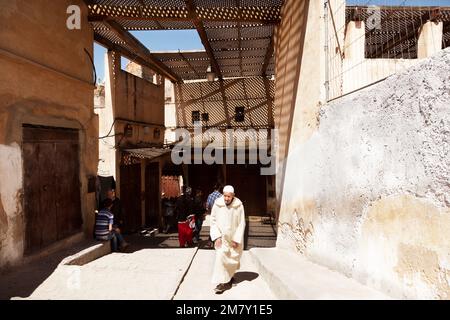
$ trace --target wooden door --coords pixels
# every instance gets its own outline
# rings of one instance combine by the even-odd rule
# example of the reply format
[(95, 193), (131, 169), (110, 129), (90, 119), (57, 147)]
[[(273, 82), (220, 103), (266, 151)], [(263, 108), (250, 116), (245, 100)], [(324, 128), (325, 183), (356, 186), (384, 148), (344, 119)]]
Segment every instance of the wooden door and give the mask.
[(267, 207), (266, 182), (266, 176), (262, 176), (260, 173), (260, 167), (257, 165), (227, 165), (226, 171), (227, 177), (227, 184), (231, 185), (235, 188), (236, 196), (243, 202), (246, 216), (262, 216), (266, 215)]
[(120, 170), (120, 197), (122, 205), (122, 214), (124, 222), (124, 226), (123, 227), (124, 231), (129, 233), (137, 231), (142, 227), (141, 184), (141, 164), (137, 164), (125, 165), (121, 165)]
[(81, 231), (82, 221), (79, 173), (79, 146), (78, 131), (73, 129), (39, 127), (24, 125), (23, 130), (24, 195), (24, 206), (26, 226), (25, 244), (25, 254), (29, 254), (41, 249), (57, 241)]
[(151, 227), (160, 227), (160, 190), (159, 163), (151, 163), (146, 166), (145, 179), (145, 216), (146, 226)]
[(193, 188), (193, 193), (197, 188), (203, 192), (204, 201), (206, 202), (206, 199), (209, 194), (214, 191), (214, 186), (221, 178), (221, 165), (217, 165), (215, 164), (211, 165), (201, 164), (193, 164), (188, 166), (189, 182), (189, 186)]

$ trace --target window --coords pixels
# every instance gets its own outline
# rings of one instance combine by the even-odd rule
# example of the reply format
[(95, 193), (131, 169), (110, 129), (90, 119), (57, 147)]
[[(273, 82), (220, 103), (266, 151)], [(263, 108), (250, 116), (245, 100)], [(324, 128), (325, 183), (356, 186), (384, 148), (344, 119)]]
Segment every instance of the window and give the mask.
[(238, 122), (244, 122), (245, 120), (245, 107), (241, 107), (243, 106), (239, 107), (236, 107), (235, 110), (235, 121)]
[(199, 121), (200, 121), (200, 111), (192, 111), (192, 123)]
[(209, 113), (202, 113), (202, 121), (206, 121), (205, 122), (209, 121)]

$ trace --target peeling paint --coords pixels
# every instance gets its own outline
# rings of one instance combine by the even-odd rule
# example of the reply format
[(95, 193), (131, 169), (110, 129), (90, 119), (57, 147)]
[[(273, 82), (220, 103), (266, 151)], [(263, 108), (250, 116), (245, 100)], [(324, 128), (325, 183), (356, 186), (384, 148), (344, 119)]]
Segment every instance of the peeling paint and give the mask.
[[(278, 227), (280, 232), (281, 241), (289, 242), (288, 246), (293, 247), (298, 252), (303, 253), (313, 244), (314, 238), (314, 225), (310, 222), (305, 223), (304, 218), (295, 210), (291, 216), (291, 222), (280, 222)], [(306, 213), (305, 216), (309, 216)], [(308, 208), (311, 210), (312, 207)]]
[(450, 250), (450, 210), (444, 211), (434, 206), (432, 202), (415, 198), (409, 195), (385, 197), (371, 204), (361, 230), (360, 264), (359, 268), (366, 269), (378, 275), (378, 281), (374, 281), (373, 285), (381, 287), (380, 279), (382, 278), (390, 284), (386, 284), (392, 292), (400, 292), (402, 287), (405, 287), (404, 292), (399, 294), (406, 298), (442, 298), (447, 299), (450, 288), (445, 276), (450, 270), (447, 268)]
[(1, 180), (0, 181), (0, 198), (6, 217), (7, 222), (5, 230), (5, 236), (2, 242), (2, 250), (0, 250), (0, 268), (21, 258), (23, 251), (23, 221), (21, 203), (22, 175), (22, 168), (21, 147), (16, 143), (9, 145), (0, 145), (0, 171)]

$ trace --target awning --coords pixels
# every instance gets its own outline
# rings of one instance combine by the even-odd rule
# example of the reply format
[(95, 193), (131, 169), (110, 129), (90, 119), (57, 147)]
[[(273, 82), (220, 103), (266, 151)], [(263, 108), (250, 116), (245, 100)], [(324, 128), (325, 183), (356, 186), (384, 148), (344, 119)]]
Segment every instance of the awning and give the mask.
[(134, 157), (140, 158), (143, 159), (154, 159), (163, 155), (171, 152), (171, 149), (167, 148), (148, 147), (148, 148), (127, 149), (122, 150), (128, 153)]

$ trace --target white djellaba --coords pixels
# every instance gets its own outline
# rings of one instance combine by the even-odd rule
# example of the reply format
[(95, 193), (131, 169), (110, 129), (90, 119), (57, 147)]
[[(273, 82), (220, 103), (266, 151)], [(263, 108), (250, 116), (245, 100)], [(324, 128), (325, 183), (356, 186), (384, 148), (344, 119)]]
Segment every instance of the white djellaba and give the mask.
[[(216, 249), (215, 263), (211, 282), (215, 284), (228, 283), (239, 268), (240, 266), (240, 260), (242, 255), (244, 242), (245, 220), (244, 206), (238, 198), (234, 197), (230, 205), (227, 206), (223, 196), (216, 200), (213, 206), (211, 214), (210, 235), (213, 241), (221, 237), (222, 242), (222, 246)], [(225, 193), (234, 193), (234, 188), (231, 186), (226, 186), (223, 191)], [(239, 243), (236, 248), (232, 248), (232, 241)]]

